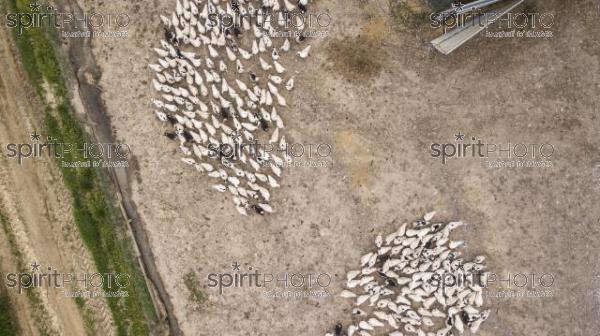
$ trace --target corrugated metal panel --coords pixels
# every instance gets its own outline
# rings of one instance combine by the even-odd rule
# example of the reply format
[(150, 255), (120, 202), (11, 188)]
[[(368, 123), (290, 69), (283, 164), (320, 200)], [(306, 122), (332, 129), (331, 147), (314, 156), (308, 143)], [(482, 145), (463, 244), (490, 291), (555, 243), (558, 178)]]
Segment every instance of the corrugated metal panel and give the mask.
[(440, 52), (447, 55), (475, 36), (496, 20), (503, 16), (525, 1), (523, 0), (515, 0), (510, 4), (503, 8), (486, 13), (472, 19), (471, 22), (453, 30), (431, 41), (432, 45)]
[(440, 13), (442, 17), (449, 16), (455, 14), (461, 14), (476, 10), (505, 0), (478, 0), (473, 2), (449, 9)]

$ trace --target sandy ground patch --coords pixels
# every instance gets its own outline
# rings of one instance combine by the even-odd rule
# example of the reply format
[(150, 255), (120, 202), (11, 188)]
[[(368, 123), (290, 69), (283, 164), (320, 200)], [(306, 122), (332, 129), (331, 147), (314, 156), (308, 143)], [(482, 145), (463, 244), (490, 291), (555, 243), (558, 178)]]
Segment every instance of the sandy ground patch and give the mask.
[[(158, 15), (173, 11), (173, 1), (81, 2), (82, 8), (129, 13), (132, 19), (126, 39), (95, 39), (93, 52), (102, 71), (99, 84), (118, 139), (130, 145), (140, 165), (131, 189), (147, 231), (156, 260), (182, 329), (186, 335), (320, 335), (337, 321), (348, 322), (350, 304), (338, 297), (285, 300), (266, 298), (261, 288), (231, 288), (221, 295), (213, 288), (203, 288), (208, 300), (203, 309), (196, 309), (184, 284), (183, 275), (193, 269), (206, 287), (208, 274), (232, 272), (232, 264), (274, 274), (327, 272), (333, 280), (327, 289), (332, 295), (341, 291), (343, 277), (379, 232), (388, 232), (399, 222), (411, 220), (434, 208), (444, 220), (462, 219), (471, 224), (460, 232), (468, 242), (467, 254), (488, 254), (490, 269), (503, 276), (520, 272), (551, 273), (555, 280), (550, 298), (493, 299), (493, 313), (480, 335), (552, 335), (592, 335), (598, 328), (597, 284), (599, 243), (595, 236), (599, 219), (597, 166), (600, 162), (598, 129), (599, 49), (597, 17), (593, 1), (564, 4), (552, 0), (539, 8), (557, 13), (555, 36), (549, 39), (493, 40), (480, 36), (448, 57), (434, 53), (421, 35), (394, 31), (377, 33), (381, 17), (365, 14), (360, 1), (319, 1), (314, 11), (327, 10), (335, 20), (329, 38), (313, 40), (313, 54), (307, 63), (291, 65), (302, 72), (296, 77), (297, 89), (287, 102), (291, 107), (283, 113), (289, 139), (302, 143), (328, 143), (333, 145), (333, 166), (326, 168), (293, 168), (286, 171), (282, 187), (274, 196), (277, 213), (267, 217), (240, 218), (226, 198), (209, 189), (209, 180), (180, 163), (176, 145), (160, 134), (165, 130), (153, 118), (149, 100), (153, 96), (147, 64), (154, 57), (151, 50), (162, 36)], [(549, 168), (490, 168), (486, 161), (475, 158), (455, 158), (444, 164), (429, 153), (432, 143), (455, 143), (458, 132), (490, 144), (551, 143), (555, 149)], [(363, 35), (374, 41), (373, 53), (385, 54), (380, 69), (359, 77), (350, 73), (352, 57), (332, 59), (330, 51), (337, 41), (361, 41)]]

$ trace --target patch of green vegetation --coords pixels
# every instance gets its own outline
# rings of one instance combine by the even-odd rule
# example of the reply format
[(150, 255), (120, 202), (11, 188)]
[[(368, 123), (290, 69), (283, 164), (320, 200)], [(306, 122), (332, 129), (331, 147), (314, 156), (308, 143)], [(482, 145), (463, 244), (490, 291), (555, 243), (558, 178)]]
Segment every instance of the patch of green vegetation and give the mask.
[(429, 22), (430, 8), (427, 6), (418, 6), (409, 4), (406, 0), (389, 0), (389, 4), (390, 12), (394, 20), (395, 27), (401, 30), (411, 30), (419, 28)]
[[(429, 0), (428, 2), (434, 11), (438, 12), (450, 8), (452, 3), (455, 1), (453, 0)], [(463, 3), (467, 2), (469, 1), (463, 1)]]
[(79, 309), (82, 311), (83, 315), (84, 325), (86, 332), (86, 334), (91, 336), (95, 335), (95, 327), (96, 321), (94, 312), (86, 305), (86, 300), (82, 297), (75, 297), (75, 301)]
[(21, 334), (18, 321), (14, 310), (14, 306), (11, 304), (11, 300), (7, 292), (4, 288), (0, 288), (0, 336), (15, 336)]
[(194, 271), (189, 271), (191, 272), (186, 273), (183, 278), (185, 286), (189, 290), (190, 294), (189, 299), (193, 302), (199, 305), (203, 304), (205, 302), (206, 298), (205, 294), (200, 290), (200, 284)]
[(78, 308), (82, 309), (85, 305), (85, 299), (81, 297), (75, 297), (75, 301), (77, 306), (78, 306)]
[(13, 232), (7, 217), (3, 212), (0, 212), (0, 223), (7, 239), (10, 247), (11, 253), (17, 262), (17, 267), (18, 265), (19, 270), (24, 269), (23, 257), (22, 253), (18, 247), (15, 236)]
[[(125, 289), (128, 293), (128, 297), (111, 297), (107, 298), (117, 329), (118, 335), (148, 335), (150, 325), (156, 318), (153, 304), (142, 271), (136, 261), (131, 240), (128, 238), (126, 224), (115, 204), (111, 191), (106, 187), (110, 184), (107, 177), (103, 172), (91, 167), (70, 168), (62, 167), (61, 162), (87, 161), (81, 151), (74, 151), (57, 160), (65, 184), (73, 196), (74, 219), (84, 242), (91, 253), (98, 271), (102, 273), (116, 273), (129, 275), (130, 285)], [(73, 114), (59, 56), (60, 51), (56, 41), (56, 31), (47, 28), (31, 27), (20, 33), (14, 28), (13, 36), (21, 56), (22, 62), (32, 86), (45, 106), (45, 124), (47, 134), (58, 142), (71, 144), (79, 149), (91, 138), (81, 128)], [(22, 13), (32, 12), (28, 0), (8, 0), (11, 11)], [(49, 87), (49, 91), (54, 96), (55, 107), (49, 106), (44, 87), (45, 82)], [(115, 287), (109, 289), (107, 280), (103, 289), (108, 292), (115, 291)]]
[(31, 305), (33, 308), (33, 315), (32, 317), (39, 332), (43, 336), (50, 336), (60, 334), (55, 330), (54, 330), (50, 323), (50, 316), (48, 312), (44, 306), (39, 292), (34, 290), (26, 290), (25, 292)]

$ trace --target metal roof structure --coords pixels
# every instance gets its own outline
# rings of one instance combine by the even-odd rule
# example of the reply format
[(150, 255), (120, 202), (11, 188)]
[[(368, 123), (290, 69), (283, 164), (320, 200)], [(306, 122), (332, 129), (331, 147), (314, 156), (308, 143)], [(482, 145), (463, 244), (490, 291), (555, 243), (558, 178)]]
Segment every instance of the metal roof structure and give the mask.
[[(431, 41), (431, 43), (437, 50), (446, 55), (449, 54), (465, 43), (498, 19), (503, 16), (525, 1), (526, 0), (514, 0), (508, 5), (502, 8), (494, 10), (488, 12), (474, 17), (468, 22), (454, 29)], [(454, 15), (464, 13), (468, 11), (472, 11), (501, 1), (502, 0), (480, 0), (466, 5), (453, 8), (445, 12), (457, 10), (455, 13), (448, 15)], [(467, 10), (463, 9), (470, 5)]]
[(491, 5), (500, 2), (504, 0), (478, 0), (470, 3), (464, 4), (454, 5), (449, 9), (441, 12), (440, 14), (442, 18), (453, 15), (458, 14), (462, 14), (477, 10)]

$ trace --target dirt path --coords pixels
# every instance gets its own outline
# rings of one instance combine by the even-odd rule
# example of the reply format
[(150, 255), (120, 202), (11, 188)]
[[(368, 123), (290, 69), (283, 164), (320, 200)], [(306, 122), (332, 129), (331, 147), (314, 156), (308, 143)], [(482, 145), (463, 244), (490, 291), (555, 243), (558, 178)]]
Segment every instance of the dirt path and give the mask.
[[(20, 295), (15, 291), (7, 291), (12, 304), (17, 321), (23, 335), (38, 335), (37, 328), (34, 321), (30, 318), (33, 313), (32, 309), (25, 295)], [(0, 231), (0, 273), (3, 277), (10, 273), (14, 272), (18, 269), (18, 265), (13, 257), (10, 244), (8, 238), (4, 233), (4, 231)]]
[[(3, 71), (0, 75), (0, 142), (3, 154), (0, 160), (0, 202), (9, 219), (11, 229), (16, 237), (16, 243), (26, 265), (35, 261), (43, 267), (49, 266), (61, 273), (95, 273), (95, 267), (80, 238), (72, 218), (71, 200), (68, 192), (62, 184), (62, 179), (55, 163), (47, 156), (40, 159), (28, 159), (20, 166), (16, 160), (5, 158), (4, 153), (7, 143), (31, 143), (30, 134), (35, 131), (40, 132), (43, 112), (35, 102), (34, 93), (27, 87), (19, 83), (27, 83), (9, 36), (10, 31), (3, 28), (0, 32), (0, 67)], [(41, 289), (43, 309), (49, 314), (48, 327), (62, 335), (86, 335), (86, 325), (79, 309), (73, 299), (64, 295), (63, 289)], [(87, 300), (88, 305), (96, 307), (95, 332), (113, 336), (112, 318), (104, 300), (96, 298)], [(31, 321), (27, 320), (29, 325), (24, 332), (36, 334)], [(8, 251), (3, 249), (3, 258), (12, 259), (11, 255), (4, 255)], [(2, 264), (15, 266), (15, 260)], [(3, 271), (8, 272), (18, 272), (17, 268)], [(23, 293), (18, 302), (24, 301), (26, 297)], [(46, 138), (42, 135), (41, 142)]]

